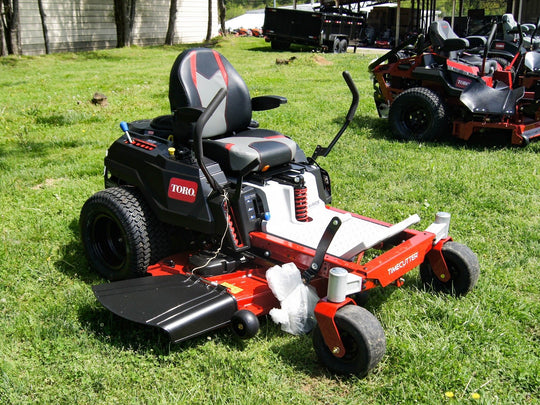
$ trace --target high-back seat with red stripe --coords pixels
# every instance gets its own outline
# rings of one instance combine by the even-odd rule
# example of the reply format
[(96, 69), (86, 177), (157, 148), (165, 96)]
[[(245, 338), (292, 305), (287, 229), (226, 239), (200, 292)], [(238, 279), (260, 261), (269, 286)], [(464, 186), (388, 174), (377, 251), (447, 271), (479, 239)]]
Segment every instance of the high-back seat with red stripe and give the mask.
[(194, 48), (185, 51), (178, 56), (171, 70), (169, 86), (169, 98), (171, 109), (174, 115), (174, 132), (175, 142), (186, 142), (193, 138), (194, 130), (193, 123), (183, 118), (181, 112), (184, 107), (203, 110), (222, 87), (227, 90), (226, 96), (204, 127), (202, 134), (204, 156), (218, 162), (224, 171), (243, 173), (251, 171), (261, 171), (291, 162), (297, 154), (297, 146), (294, 141), (276, 131), (252, 127), (252, 111), (274, 108), (286, 102), (286, 98), (275, 96), (266, 96), (251, 98), (246, 84), (238, 73), (224, 56), (213, 50), (206, 48)]

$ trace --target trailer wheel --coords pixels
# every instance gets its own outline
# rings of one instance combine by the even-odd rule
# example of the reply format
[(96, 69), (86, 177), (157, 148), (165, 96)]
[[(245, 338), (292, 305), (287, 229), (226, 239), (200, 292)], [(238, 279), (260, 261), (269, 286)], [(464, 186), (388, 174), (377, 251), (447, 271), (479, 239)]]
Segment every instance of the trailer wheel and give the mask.
[(442, 292), (456, 296), (464, 296), (474, 288), (478, 279), (480, 271), (479, 263), (477, 257), (471, 249), (466, 246), (459, 243), (450, 241), (444, 244), (442, 248), (443, 257), (448, 267), (451, 278), (446, 282), (441, 281), (434, 273), (429, 260), (425, 260), (420, 266), (420, 275), (423, 285), (438, 292)]
[(322, 364), (334, 373), (349, 375), (353, 374), (363, 377), (379, 363), (386, 351), (386, 343), (384, 331), (376, 317), (364, 308), (353, 305), (347, 305), (337, 311), (334, 319), (346, 351), (345, 355), (340, 358), (335, 356), (325, 342), (321, 331), (318, 325), (313, 332), (313, 347)]
[(139, 276), (145, 273), (149, 265), (166, 255), (169, 249), (168, 238), (165, 227), (153, 214), (139, 191), (133, 187), (124, 186), (109, 188), (98, 192), (89, 198), (82, 208), (79, 221), (81, 237), (86, 255), (91, 268), (104, 277), (110, 280), (117, 280)]
[(389, 122), (392, 132), (397, 136), (406, 140), (427, 141), (431, 141), (443, 134), (448, 132), (449, 124), (444, 104), (440, 97), (434, 92), (429, 89), (417, 87), (406, 90), (399, 94), (391, 105), (389, 112)]
[(333, 46), (332, 49), (333, 49), (333, 53), (339, 53), (341, 52), (340, 45), (340, 40), (339, 38), (335, 38), (333, 42)]
[(348, 48), (348, 43), (347, 39), (342, 39), (339, 44), (339, 52), (342, 53), (346, 53)]

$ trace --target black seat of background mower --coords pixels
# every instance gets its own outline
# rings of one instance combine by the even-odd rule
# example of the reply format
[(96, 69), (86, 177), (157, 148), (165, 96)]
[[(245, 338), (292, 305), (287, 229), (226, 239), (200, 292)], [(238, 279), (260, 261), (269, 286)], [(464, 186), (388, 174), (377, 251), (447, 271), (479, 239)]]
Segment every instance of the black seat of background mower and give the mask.
[[(429, 28), (429, 34), (430, 40), (435, 51), (440, 55), (450, 59), (455, 60), (473, 66), (481, 68), (484, 59), (478, 55), (465, 53), (464, 50), (472, 48), (478, 48), (482, 41), (480, 37), (476, 36), (467, 38), (461, 38), (455, 33), (447, 21), (442, 20), (440, 21), (434, 21)], [(495, 60), (486, 60), (484, 69), (486, 73), (493, 73), (498, 66)], [(485, 45), (485, 38), (482, 43)]]
[(286, 98), (275, 96), (266, 96), (251, 98), (247, 86), (239, 74), (224, 56), (211, 49), (205, 48), (194, 48), (182, 52), (177, 58), (171, 70), (169, 86), (169, 98), (171, 110), (174, 114), (173, 131), (175, 143), (187, 146), (194, 135), (194, 126), (193, 119), (186, 118), (185, 111), (204, 110), (219, 90), (223, 88), (227, 90), (226, 97), (204, 127), (202, 134), (204, 156), (218, 162), (224, 171), (242, 172), (263, 170), (291, 162), (297, 154), (297, 143), (276, 131), (251, 127), (252, 111), (275, 108), (286, 102)]

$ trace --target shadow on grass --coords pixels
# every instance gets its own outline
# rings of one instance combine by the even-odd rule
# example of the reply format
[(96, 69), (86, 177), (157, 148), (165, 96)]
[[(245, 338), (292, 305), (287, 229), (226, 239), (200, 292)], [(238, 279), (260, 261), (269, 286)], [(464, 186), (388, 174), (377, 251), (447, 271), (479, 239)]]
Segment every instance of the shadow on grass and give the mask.
[(96, 284), (104, 281), (102, 278), (91, 270), (86, 259), (79, 233), (78, 219), (73, 219), (69, 225), (69, 229), (72, 235), (69, 243), (61, 247), (60, 246), (61, 258), (54, 263), (57, 269), (72, 279), (77, 278), (87, 284)]
[(318, 51), (313, 47), (305, 46), (298, 44), (292, 44), (288, 49), (280, 50), (272, 49), (271, 44), (263, 41), (263, 45), (251, 47), (252, 48), (246, 48), (247, 51), (254, 52), (261, 52), (284, 53), (323, 53)]
[(61, 151), (76, 149), (81, 149), (83, 152), (100, 150), (99, 148), (103, 149), (103, 147), (97, 140), (85, 139), (59, 139), (43, 141), (36, 141), (31, 139), (23, 133), (15, 134), (16, 140), (10, 141), (7, 147), (0, 148), (0, 156), (11, 157), (22, 160), (34, 158), (45, 157), (53, 153), (58, 153)]
[[(521, 149), (523, 146), (512, 145), (508, 133), (504, 131), (491, 131), (484, 133), (479, 133), (475, 134), (467, 141), (454, 137), (449, 134), (443, 135), (440, 139), (421, 143), (425, 145), (433, 146), (450, 147), (456, 149), (465, 149), (481, 151), (492, 150), (501, 150), (511, 148)], [(384, 140), (402, 143), (406, 143), (419, 144), (420, 142), (413, 140), (407, 140), (399, 139), (392, 133), (387, 120), (382, 118), (371, 116), (357, 114), (351, 123), (348, 130), (352, 130), (369, 129), (369, 138), (379, 140)], [(343, 124), (343, 118), (337, 118), (333, 120), (337, 124)]]
[[(213, 341), (235, 351), (244, 351), (248, 345), (247, 341), (241, 339), (227, 326), (193, 337), (178, 343), (172, 343), (167, 332), (157, 327), (145, 325), (130, 321), (113, 314), (104, 308), (89, 305), (79, 309), (79, 319), (87, 331), (92, 331), (95, 337), (105, 343), (121, 349), (127, 347), (139, 353), (149, 353), (167, 355), (173, 352), (186, 350), (201, 347), (209, 341)], [(268, 321), (266, 317), (260, 317), (261, 327), (259, 334), (271, 339), (274, 335), (278, 335), (280, 332), (275, 325)]]

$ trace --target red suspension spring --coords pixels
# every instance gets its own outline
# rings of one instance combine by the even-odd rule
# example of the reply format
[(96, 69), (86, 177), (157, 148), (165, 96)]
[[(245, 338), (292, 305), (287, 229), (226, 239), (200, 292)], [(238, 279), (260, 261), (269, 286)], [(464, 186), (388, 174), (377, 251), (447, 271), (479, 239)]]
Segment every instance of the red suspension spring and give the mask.
[(226, 212), (227, 216), (228, 228), (229, 230), (236, 247), (243, 247), (244, 245), (241, 240), (236, 230), (235, 224), (233, 218), (231, 214), (231, 209), (225, 205)]
[(301, 222), (308, 222), (310, 219), (308, 215), (307, 192), (307, 187), (303, 186), (298, 186), (294, 188), (295, 211), (295, 215), (297, 220)]

